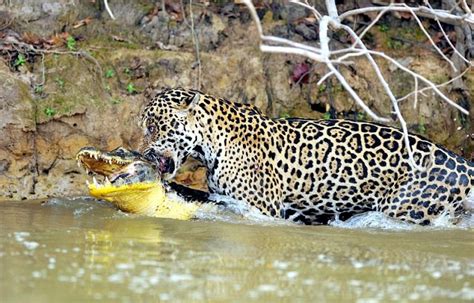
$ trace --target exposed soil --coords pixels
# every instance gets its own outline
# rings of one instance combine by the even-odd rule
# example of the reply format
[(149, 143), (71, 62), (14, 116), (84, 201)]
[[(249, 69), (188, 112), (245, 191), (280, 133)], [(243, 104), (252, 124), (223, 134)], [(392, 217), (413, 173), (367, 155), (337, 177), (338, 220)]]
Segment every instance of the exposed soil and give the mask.
[[(178, 86), (198, 88), (208, 93), (235, 101), (255, 104), (271, 117), (299, 117), (319, 119), (333, 117), (367, 120), (366, 116), (334, 79), (319, 87), (315, 84), (326, 72), (322, 65), (310, 63), (300, 56), (264, 54), (259, 51), (257, 33), (245, 7), (241, 5), (197, 2), (193, 9), (192, 23), (189, 7), (178, 5), (179, 1), (165, 1), (165, 9), (153, 1), (132, 1), (118, 0), (111, 3), (116, 20), (111, 20), (101, 5), (102, 1), (41, 1), (29, 0), (19, 3), (0, 0), (0, 183), (0, 199), (31, 199), (52, 196), (85, 194), (85, 174), (78, 168), (74, 159), (76, 152), (82, 147), (90, 145), (105, 149), (119, 147), (136, 148), (139, 140), (138, 115), (146, 101), (143, 93), (146, 89)], [(407, 100), (401, 106), (411, 131), (421, 134), (470, 159), (474, 159), (474, 132), (472, 118), (466, 117), (429, 92), (419, 98), (417, 107), (413, 108), (413, 100)], [(431, 49), (413, 21), (388, 15), (382, 22), (383, 26), (375, 27), (365, 38), (371, 46), (388, 53), (404, 64), (439, 84), (451, 77), (448, 65)], [(266, 32), (312, 45), (317, 43), (317, 29), (311, 21), (309, 12), (284, 5), (264, 2), (257, 8)], [(366, 62), (356, 60), (351, 67), (341, 69), (360, 96), (378, 113), (390, 117), (391, 105)], [(381, 66), (396, 94), (401, 96), (412, 90), (412, 79), (382, 61)], [(205, 170), (196, 162), (186, 164), (177, 180), (197, 188), (205, 188)], [(463, 77), (464, 88), (453, 89), (448, 95), (474, 113), (470, 97), (474, 95), (474, 72)], [(334, 43), (347, 43), (347, 37), (335, 34)]]

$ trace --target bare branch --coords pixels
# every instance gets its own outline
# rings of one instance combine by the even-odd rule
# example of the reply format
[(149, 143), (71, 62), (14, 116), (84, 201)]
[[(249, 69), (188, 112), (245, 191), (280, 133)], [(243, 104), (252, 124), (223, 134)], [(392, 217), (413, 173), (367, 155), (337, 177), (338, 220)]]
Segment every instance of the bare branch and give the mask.
[[(373, 21), (367, 26), (361, 34), (359, 34), (359, 38), (362, 39), (365, 35), (380, 19), (386, 12), (390, 11), (390, 9), (386, 8), (386, 9), (381, 11)], [(352, 45), (355, 46), (355, 43)]]
[[(446, 86), (463, 77), (469, 70), (470, 69), (465, 69), (464, 71), (455, 77), (447, 81), (437, 85), (434, 85), (438, 88), (440, 88)], [(415, 91), (409, 93), (403, 97), (399, 98), (398, 101), (399, 102), (403, 101), (407, 99), (415, 94)], [(422, 94), (427, 91), (432, 90), (432, 88), (433, 87), (429, 86), (418, 91), (419, 94)], [(419, 83), (416, 80), (415, 84)], [(417, 79), (419, 78), (415, 77), (413, 78)]]
[(318, 87), (320, 85), (330, 77), (334, 75), (334, 72), (331, 71), (331, 72), (326, 73), (317, 83)]
[[(471, 62), (464, 57), (457, 49), (452, 43), (449, 38), (441, 24), (441, 23), (437, 17), (435, 15), (435, 20), (443, 35), (443, 36), (453, 51), (464, 61), (469, 65), (472, 66)], [(426, 5), (430, 8), (432, 9), (432, 8), (429, 2), (427, 1), (425, 1)]]
[[(390, 62), (400, 69), (410, 74), (411, 76), (416, 77), (423, 82), (438, 95), (445, 101), (452, 106), (461, 111), (464, 115), (469, 115), (468, 111), (444, 95), (438, 88), (435, 84), (424, 77), (412, 71), (404, 66), (394, 59), (384, 53), (370, 50), (365, 50), (371, 54), (382, 57)], [(364, 51), (356, 52), (342, 56), (345, 58), (364, 55)]]
[(326, 0), (326, 6), (328, 13), (329, 17), (333, 18), (334, 19), (338, 17), (337, 7), (336, 6), (336, 2), (333, 0)]
[(448, 58), (446, 56), (439, 48), (436, 44), (432, 39), (428, 32), (425, 29), (422, 23), (411, 7), (410, 7), (405, 4), (403, 4), (404, 6), (408, 8), (410, 12), (418, 24), (420, 28), (428, 39), (434, 48), (442, 58), (446, 60), (451, 66), (456, 73), (457, 69), (452, 61)]
[(321, 49), (320, 49), (296, 42), (286, 39), (278, 37), (272, 36), (262, 35), (261, 38), (263, 41), (270, 42), (285, 44), (292, 47), (304, 49), (309, 51), (312, 52), (319, 54), (321, 53)]
[[(438, 48), (426, 30), (418, 17), (427, 15), (438, 22), (448, 20), (452, 22), (469, 22), (474, 24), (474, 17), (471, 12), (465, 8), (466, 14), (462, 16), (457, 16), (446, 10), (435, 10), (430, 6), (410, 7), (404, 4), (391, 4), (387, 6), (375, 7), (370, 7), (348, 11), (338, 16), (337, 8), (334, 0), (326, 0), (326, 7), (328, 11), (328, 15), (323, 16), (306, 2), (299, 0), (290, 0), (290, 2), (304, 7), (312, 11), (319, 23), (319, 37), (320, 47), (313, 47), (278, 37), (264, 35), (260, 21), (251, 0), (243, 0), (242, 2), (247, 5), (254, 20), (260, 37), (262, 41), (260, 47), (263, 52), (282, 53), (300, 55), (321, 63), (325, 64), (329, 71), (317, 82), (318, 86), (330, 77), (335, 76), (348, 93), (365, 112), (375, 121), (387, 122), (391, 120), (379, 116), (373, 112), (354, 90), (343, 75), (339, 71), (334, 65), (348, 63), (347, 58), (362, 56), (366, 57), (390, 100), (395, 114), (403, 131), (403, 138), (408, 154), (410, 164), (414, 169), (422, 171), (426, 169), (415, 162), (413, 149), (410, 143), (410, 137), (406, 123), (399, 106), (399, 102), (413, 95), (415, 109), (418, 103), (418, 94), (422, 94), (427, 90), (431, 90), (449, 104), (468, 116), (468, 111), (450, 99), (439, 90), (441, 86), (449, 84), (447, 82), (439, 85), (435, 84), (421, 75), (407, 68), (391, 57), (381, 52), (370, 50), (366, 47), (361, 38), (378, 22), (383, 15), (390, 11), (410, 12), (416, 22), (440, 56), (450, 64), (452, 68), (456, 70), (454, 63)], [(375, 60), (374, 56), (380, 57), (388, 61), (404, 72), (412, 76), (415, 83), (414, 91), (401, 98), (397, 99), (383, 75), (380, 68)], [(351, 16), (368, 12), (380, 12), (377, 16), (359, 35), (349, 26), (342, 24), (342, 20)], [(354, 41), (353, 46), (333, 51), (330, 47), (328, 31), (341, 29), (347, 32)], [(419, 91), (419, 81), (426, 86)], [(454, 79), (452, 79), (449, 83), (466, 73), (467, 69)], [(262, 42), (278, 44), (280, 45), (267, 45)], [(447, 36), (443, 31), (445, 37), (454, 49)]]
[[(414, 109), (418, 108), (417, 107), (418, 101), (418, 78), (416, 77), (414, 77), (415, 87), (413, 94), (414, 92)], [(402, 100), (398, 99), (397, 102), (399, 102)]]
[(115, 20), (116, 19), (113, 14), (108, 4), (108, 0), (103, 0), (104, 2), (104, 3), (106, 10), (111, 18), (111, 19)]
[(433, 10), (427, 7), (423, 6), (408, 8), (403, 5), (394, 3), (387, 6), (369, 7), (351, 10), (344, 13), (339, 16), (338, 20), (342, 22), (345, 19), (351, 16), (362, 14), (370, 12), (376, 12), (386, 10), (387, 8), (392, 11), (405, 12), (409, 12), (413, 11), (417, 15), (433, 19), (436, 17), (440, 19), (440, 21), (451, 24), (459, 24), (463, 22), (474, 24), (474, 16), (471, 12), (460, 16), (452, 14), (450, 11), (444, 10), (435, 9)]
[(195, 45), (196, 61), (197, 66), (198, 70), (197, 89), (201, 89), (201, 84), (202, 66), (200, 56), (200, 51), (199, 40), (197, 34), (195, 30), (194, 21), (194, 17), (192, 7), (193, 3), (192, 0), (189, 0), (189, 7), (190, 21), (191, 25), (190, 25), (193, 43)]

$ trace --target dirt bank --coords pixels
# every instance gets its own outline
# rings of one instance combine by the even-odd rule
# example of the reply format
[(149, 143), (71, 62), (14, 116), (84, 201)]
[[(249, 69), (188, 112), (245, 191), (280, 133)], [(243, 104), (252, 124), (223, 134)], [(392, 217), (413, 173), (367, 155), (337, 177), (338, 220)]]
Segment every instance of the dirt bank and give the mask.
[[(142, 93), (147, 88), (173, 86), (193, 87), (235, 101), (255, 104), (272, 117), (301, 117), (321, 119), (333, 116), (343, 118), (368, 119), (335, 81), (317, 87), (316, 83), (326, 71), (321, 67), (296, 56), (263, 54), (259, 51), (256, 31), (244, 6), (233, 4), (200, 4), (193, 7), (193, 23), (188, 9), (169, 2), (164, 10), (152, 1), (112, 1), (116, 21), (111, 20), (98, 1), (31, 1), (0, 4), (0, 14), (3, 18), (0, 34), (4, 49), (0, 63), (0, 199), (30, 199), (50, 196), (85, 194), (85, 175), (77, 166), (73, 156), (81, 147), (89, 145), (110, 149), (120, 146), (136, 148), (140, 135), (137, 121), (140, 110), (146, 101)], [(421, 97), (415, 110), (411, 99), (401, 105), (410, 129), (469, 158), (473, 158), (474, 140), (472, 119), (464, 117), (439, 99), (428, 94)], [(375, 27), (370, 36), (376, 48), (389, 52), (401, 62), (438, 83), (448, 80), (450, 70), (437, 54), (428, 49), (416, 29), (399, 31), (392, 28)], [(308, 12), (276, 4), (259, 7), (263, 24), (267, 32), (310, 44), (317, 43), (316, 29), (307, 21)], [(353, 86), (372, 108), (386, 116), (390, 115), (392, 107), (365, 62), (355, 61), (353, 67), (342, 70)], [(398, 95), (411, 90), (411, 79), (393, 70), (392, 66), (382, 63), (383, 70)], [(472, 72), (463, 79), (470, 92), (453, 91), (448, 94), (459, 103), (468, 105), (474, 92), (474, 76)], [(194, 174), (185, 172), (177, 178), (186, 183), (201, 187), (204, 171), (200, 169)], [(48, 45), (47, 51), (42, 53), (26, 48), (16, 42), (33, 44), (38, 49)], [(298, 69), (309, 70), (308, 76), (298, 77)], [(412, 42), (394, 42), (395, 35)], [(197, 165), (191, 162), (190, 167), (196, 169)]]

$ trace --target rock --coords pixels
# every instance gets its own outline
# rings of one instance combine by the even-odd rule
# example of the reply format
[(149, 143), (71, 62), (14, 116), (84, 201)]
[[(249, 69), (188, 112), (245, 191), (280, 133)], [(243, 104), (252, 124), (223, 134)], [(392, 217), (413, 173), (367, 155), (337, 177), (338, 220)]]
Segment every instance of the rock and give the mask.
[(42, 11), (50, 15), (59, 15), (64, 8), (64, 7), (65, 6), (60, 3), (56, 2), (52, 3), (44, 2), (42, 4)]
[(281, 16), (282, 18), (287, 20), (290, 24), (298, 20), (305, 18), (308, 14), (309, 13), (307, 9), (299, 5), (292, 4), (290, 3), (291, 4), (286, 4), (285, 6), (287, 13), (286, 15), (282, 10)]
[(9, 125), (12, 125), (16, 128), (26, 131), (31, 131), (35, 130), (35, 121), (34, 123), (35, 115), (34, 106), (28, 85), (18, 77), (14, 77), (10, 72), (7, 66), (1, 63), (0, 64), (0, 111), (3, 113), (0, 116), (0, 129), (3, 129)]
[(319, 35), (315, 30), (304, 23), (299, 23), (295, 28), (295, 32), (300, 35), (306, 40), (310, 40), (309, 41), (313, 40), (317, 40), (319, 37)]
[[(191, 50), (195, 49), (194, 40), (190, 26), (190, 20), (181, 21), (172, 20), (166, 12), (159, 11), (158, 14), (150, 18), (145, 16), (141, 21), (143, 33), (149, 36), (154, 43), (160, 42), (164, 45), (174, 46)], [(196, 7), (193, 8), (194, 24), (194, 29), (201, 51), (209, 51), (214, 49), (220, 44), (221, 34), (226, 27), (220, 16), (209, 11), (197, 9)], [(145, 22), (151, 20), (147, 23)]]
[[(407, 58), (398, 59), (397, 62), (398, 63), (404, 67), (409, 67), (409, 66), (414, 60), (414, 58), (412, 57), (405, 57)], [(394, 64), (392, 63), (390, 63), (389, 68), (390, 71), (393, 72), (400, 68)]]

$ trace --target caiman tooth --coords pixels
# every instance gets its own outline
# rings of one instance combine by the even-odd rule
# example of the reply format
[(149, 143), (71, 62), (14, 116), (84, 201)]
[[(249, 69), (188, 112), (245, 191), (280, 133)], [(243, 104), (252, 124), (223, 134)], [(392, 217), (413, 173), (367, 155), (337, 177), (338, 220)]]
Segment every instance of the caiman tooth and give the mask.
[(105, 184), (107, 185), (111, 185), (111, 183), (108, 177), (106, 175), (105, 180)]
[(100, 185), (97, 181), (94, 175), (93, 180), (93, 182), (96, 187), (99, 187)]
[(86, 184), (89, 188), (90, 184), (88, 180), (87, 181), (86, 179)]

